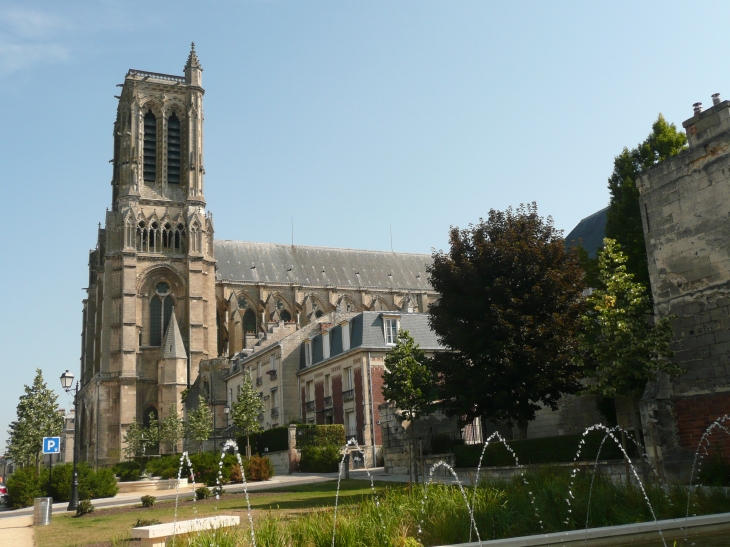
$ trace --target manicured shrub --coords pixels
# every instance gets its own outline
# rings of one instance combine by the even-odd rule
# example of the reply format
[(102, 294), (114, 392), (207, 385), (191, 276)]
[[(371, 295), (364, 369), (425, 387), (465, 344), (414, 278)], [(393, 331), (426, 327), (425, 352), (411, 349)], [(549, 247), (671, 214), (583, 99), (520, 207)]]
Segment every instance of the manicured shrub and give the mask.
[(453, 452), (456, 444), (464, 444), (460, 439), (456, 440), (450, 434), (436, 434), (431, 437), (431, 454), (444, 454)]
[(180, 455), (165, 455), (158, 458), (153, 458), (148, 461), (146, 465), (147, 472), (152, 476), (161, 476), (162, 472), (171, 468), (175, 468), (175, 476), (177, 476), (177, 469), (179, 469), (180, 463)]
[[(179, 468), (170, 467), (163, 470), (159, 473), (160, 478), (166, 480), (173, 479), (177, 479), (179, 471)], [(185, 468), (181, 475), (184, 479), (185, 475)]]
[(142, 507), (147, 508), (153, 507), (155, 505), (156, 501), (156, 497), (150, 495), (146, 495), (141, 497), (141, 499)]
[(88, 514), (93, 513), (95, 508), (94, 507), (89, 499), (84, 499), (79, 502), (77, 507), (76, 516), (79, 517)]
[(14, 509), (32, 506), (34, 498), (46, 495), (41, 489), (41, 482), (34, 467), (27, 467), (17, 470), (7, 478), (8, 498), (8, 506)]
[(306, 447), (313, 446), (321, 447), (327, 445), (333, 445), (341, 448), (346, 444), (344, 427), (342, 424), (324, 425), (307, 424), (305, 425), (297, 425), (296, 440), (296, 445), (298, 449), (302, 449)]
[(240, 483), (243, 481), (243, 477), (240, 464), (235, 464), (231, 470), (230, 481), (233, 483)]
[(123, 461), (115, 464), (112, 468), (113, 472), (118, 476), (121, 482), (137, 481), (141, 472), (140, 464), (135, 461)]
[[(197, 483), (213, 486), (217, 484), (219, 468), (220, 455), (209, 453), (204, 453), (191, 456), (190, 459), (193, 466), (195, 481)], [(222, 476), (221, 480), (222, 484), (227, 484), (230, 480), (230, 476), (232, 468), (238, 462), (234, 455), (227, 454), (224, 458), (221, 472)]]
[(299, 471), (319, 473), (324, 472), (338, 472), (339, 466), (342, 457), (337, 446), (330, 445), (321, 447), (315, 446), (304, 447), (301, 451), (301, 456), (299, 464)]
[(263, 481), (268, 480), (275, 475), (273, 465), (268, 457), (262, 457), (255, 455), (249, 459), (244, 461), (244, 468), (247, 481)]
[[(93, 499), (115, 496), (118, 491), (117, 481), (111, 468), (101, 468), (96, 471), (86, 462), (82, 462), (77, 465), (79, 486), (79, 498), (84, 499)], [(52, 483), (51, 493), (55, 502), (68, 501), (70, 497), (73, 474), (73, 464), (58, 464), (53, 466), (51, 485)], [(44, 468), (41, 473), (41, 485), (48, 483), (48, 469)]]
[(203, 499), (207, 499), (211, 497), (211, 490), (204, 486), (202, 486), (195, 489), (195, 491), (196, 499), (199, 500)]
[[(583, 436), (579, 434), (514, 441), (508, 441), (509, 446), (513, 449), (521, 464), (566, 463), (572, 462)], [(511, 466), (515, 464), (513, 457), (500, 441), (491, 441), (484, 455), (482, 466)], [(483, 448), (483, 444), (455, 446), (454, 450), (456, 463), (456, 467), (476, 467)], [(585, 436), (585, 443), (580, 455), (580, 461), (594, 461), (605, 433), (601, 431), (594, 431)], [(608, 438), (603, 445), (600, 455), (600, 460), (623, 459), (623, 454), (620, 449), (612, 439)], [(637, 455), (637, 449), (633, 442), (627, 439), (627, 451), (632, 458)], [(621, 436), (614, 434), (619, 440)]]

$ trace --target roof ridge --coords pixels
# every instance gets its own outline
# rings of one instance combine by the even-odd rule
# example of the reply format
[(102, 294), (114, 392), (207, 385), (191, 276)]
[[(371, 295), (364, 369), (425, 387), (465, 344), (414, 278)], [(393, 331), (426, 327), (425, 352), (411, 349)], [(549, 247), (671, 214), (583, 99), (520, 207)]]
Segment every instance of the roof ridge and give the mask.
[(359, 249), (344, 247), (331, 247), (307, 245), (294, 245), (281, 243), (259, 242), (255, 242), (236, 240), (215, 239), (215, 243), (237, 243), (255, 245), (266, 245), (290, 248), (317, 249), (335, 251), (350, 251), (366, 253), (376, 253), (381, 254), (423, 256), (431, 257), (433, 255), (426, 253), (420, 253), (397, 251), (389, 251), (366, 249)]

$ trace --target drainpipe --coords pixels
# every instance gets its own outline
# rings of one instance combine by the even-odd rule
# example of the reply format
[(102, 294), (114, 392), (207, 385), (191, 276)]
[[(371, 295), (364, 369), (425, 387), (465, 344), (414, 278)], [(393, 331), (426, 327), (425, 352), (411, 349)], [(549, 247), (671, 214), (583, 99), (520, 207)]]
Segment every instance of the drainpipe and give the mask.
[(374, 404), (372, 374), (371, 355), (368, 351), (368, 363), (369, 385), (369, 393), (371, 416), (371, 432), (372, 454), (372, 468), (376, 467), (376, 456), (375, 433)]

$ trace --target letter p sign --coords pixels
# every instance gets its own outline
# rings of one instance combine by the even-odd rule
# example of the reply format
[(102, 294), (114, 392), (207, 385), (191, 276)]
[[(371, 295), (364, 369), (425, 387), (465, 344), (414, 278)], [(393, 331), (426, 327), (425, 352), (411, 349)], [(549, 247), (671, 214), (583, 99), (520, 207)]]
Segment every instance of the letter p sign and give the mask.
[(55, 454), (60, 453), (60, 437), (43, 437), (43, 454)]

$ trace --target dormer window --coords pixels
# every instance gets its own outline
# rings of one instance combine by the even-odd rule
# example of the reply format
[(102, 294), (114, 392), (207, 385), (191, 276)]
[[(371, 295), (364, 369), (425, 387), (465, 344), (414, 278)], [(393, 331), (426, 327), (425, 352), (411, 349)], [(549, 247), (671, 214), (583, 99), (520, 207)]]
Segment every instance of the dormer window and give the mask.
[(395, 345), (397, 340), (398, 333), (399, 327), (399, 318), (396, 316), (383, 316), (384, 333), (385, 343), (387, 345)]
[(325, 331), (322, 335), (323, 349), (323, 358), (327, 360), (330, 356), (330, 333)]
[(310, 366), (312, 365), (312, 346), (311, 341), (306, 341), (304, 345), (305, 347), (305, 366), (309, 367)]
[(350, 325), (349, 321), (341, 323), (342, 348), (343, 352), (350, 350)]

